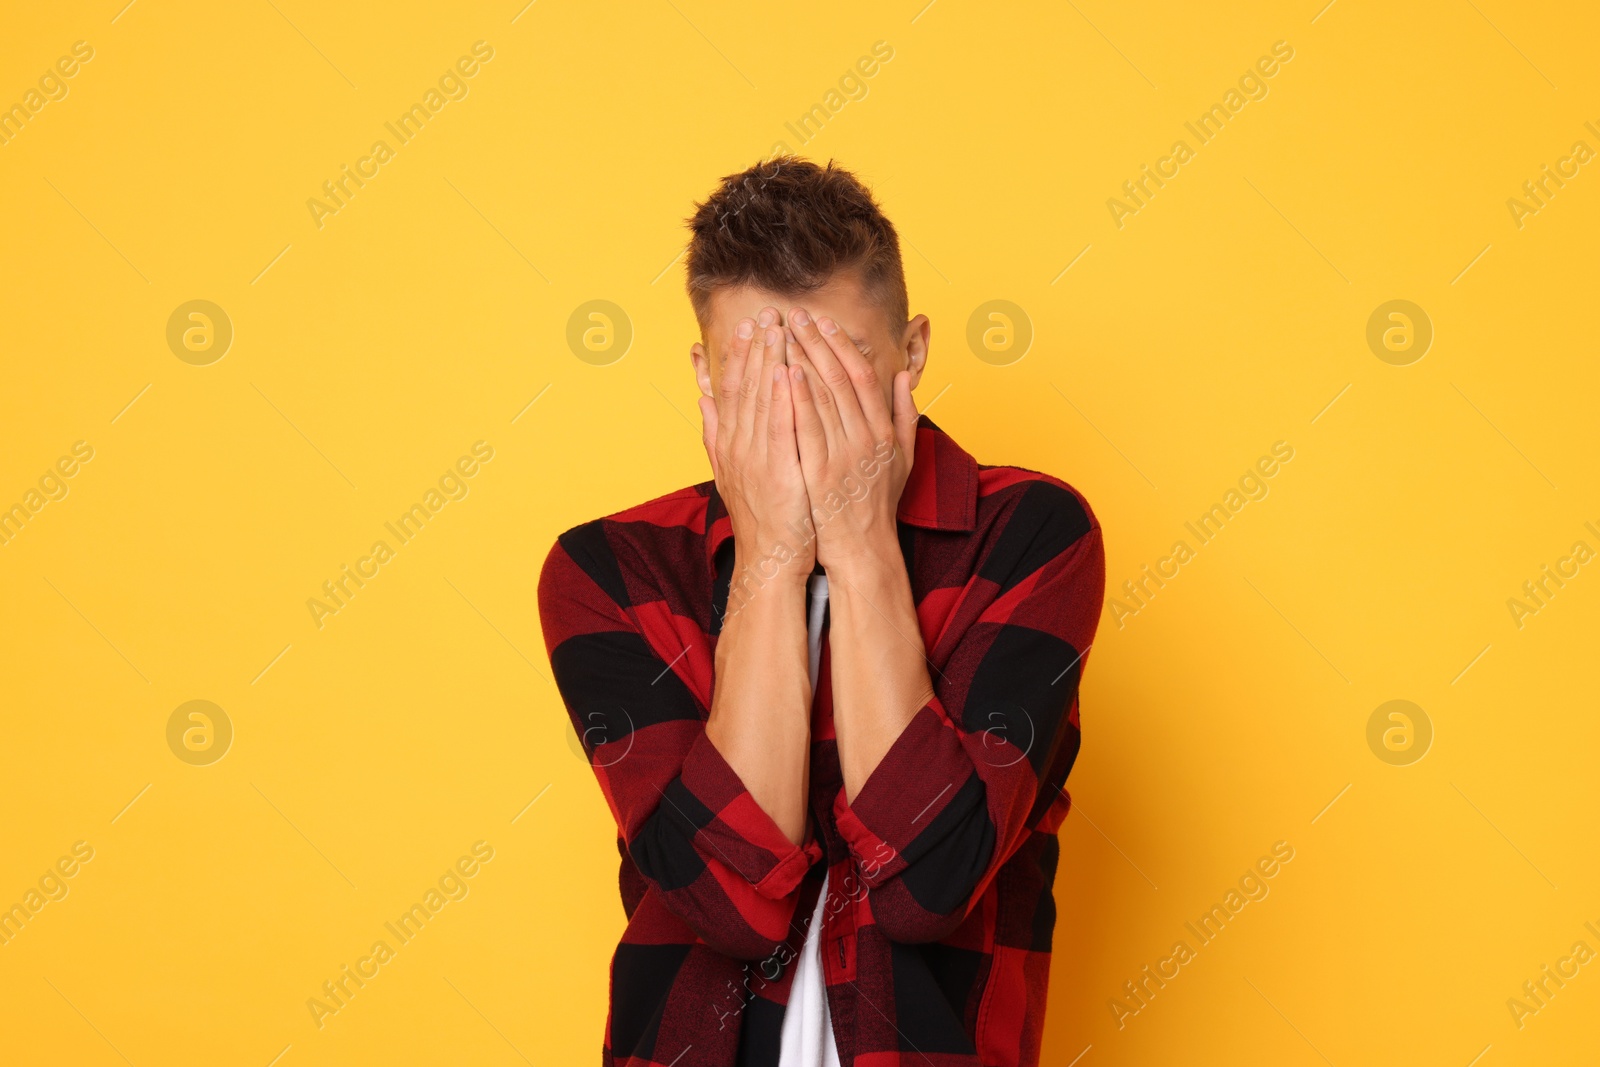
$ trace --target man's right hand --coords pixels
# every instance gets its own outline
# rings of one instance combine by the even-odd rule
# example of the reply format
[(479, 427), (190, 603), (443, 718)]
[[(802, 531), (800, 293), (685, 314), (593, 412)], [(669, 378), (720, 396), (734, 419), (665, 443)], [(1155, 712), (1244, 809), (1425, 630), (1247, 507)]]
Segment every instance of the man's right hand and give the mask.
[(814, 567), (815, 539), (796, 533), (809, 529), (809, 500), (799, 459), (788, 373), (787, 338), (776, 308), (763, 308), (757, 320), (741, 319), (728, 346), (716, 398), (700, 397), (704, 442), (720, 495), (728, 511), (733, 530), (738, 572), (755, 566), (762, 582), (787, 578), (802, 586)]
[(800, 844), (805, 836), (808, 788), (811, 691), (807, 668), (806, 582), (815, 562), (815, 538), (795, 533), (808, 529), (809, 501), (799, 458), (787, 364), (787, 338), (775, 307), (736, 324), (714, 398), (700, 398), (706, 445), (720, 495), (729, 514), (735, 541), (735, 567), (714, 659), (713, 699), (706, 724), (706, 735), (756, 801), (792, 843)]

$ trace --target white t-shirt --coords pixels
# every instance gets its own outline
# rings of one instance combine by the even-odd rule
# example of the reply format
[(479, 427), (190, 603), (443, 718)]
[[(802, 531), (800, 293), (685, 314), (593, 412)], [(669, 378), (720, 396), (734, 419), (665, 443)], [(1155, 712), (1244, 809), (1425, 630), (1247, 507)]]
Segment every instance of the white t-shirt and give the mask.
[[(827, 1001), (826, 984), (821, 962), (821, 928), (827, 895), (826, 874), (808, 927), (805, 941), (795, 966), (794, 978), (783, 1021), (779, 1067), (840, 1067)], [(808, 666), (813, 695), (817, 688), (822, 640), (828, 597), (828, 581), (825, 575), (812, 575), (808, 583)]]

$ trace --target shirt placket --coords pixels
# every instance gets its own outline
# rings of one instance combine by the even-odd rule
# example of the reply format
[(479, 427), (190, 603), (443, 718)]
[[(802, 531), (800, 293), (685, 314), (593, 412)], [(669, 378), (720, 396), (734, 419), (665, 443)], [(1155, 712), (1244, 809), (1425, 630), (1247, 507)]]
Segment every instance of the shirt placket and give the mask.
[[(864, 888), (852, 859), (833, 822), (833, 798), (842, 784), (836, 770), (836, 749), (823, 774), (814, 764), (812, 782), (814, 819), (823, 830), (820, 834), (830, 872), (826, 887), (828, 896), (821, 913), (821, 955), (825, 978), (830, 987), (855, 981), (857, 974), (856, 933), (857, 929), (856, 908)], [(823, 629), (815, 714), (813, 721), (814, 736), (834, 737), (832, 687), (828, 680), (831, 661), (828, 628)]]

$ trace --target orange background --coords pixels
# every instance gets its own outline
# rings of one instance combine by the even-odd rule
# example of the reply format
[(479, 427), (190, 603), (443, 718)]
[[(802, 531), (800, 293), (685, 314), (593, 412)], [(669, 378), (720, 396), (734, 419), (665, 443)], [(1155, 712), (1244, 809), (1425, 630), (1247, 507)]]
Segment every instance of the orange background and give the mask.
[[(25, 509), (0, 552), (5, 677), (0, 899), (28, 916), (0, 951), (0, 1061), (100, 1064), (585, 1063), (599, 1055), (609, 953), (621, 929), (611, 822), (549, 682), (533, 597), (539, 560), (561, 529), (706, 477), (687, 350), (696, 333), (682, 286), (683, 219), (718, 178), (785, 146), (856, 169), (903, 233), (913, 310), (932, 316), (934, 348), (918, 402), (980, 460), (1047, 470), (1083, 489), (1106, 528), (1111, 595), (1188, 539), (1194, 554), (1136, 614), (1104, 617), (1083, 694), (1084, 744), (1065, 825), (1047, 1063), (1560, 1064), (1588, 1062), (1600, 1031), (1600, 974), (1583, 965), (1534, 1014), (1507, 1005), (1581, 941), (1600, 951), (1593, 698), (1600, 578), (1571, 549), (1600, 549), (1594, 306), (1600, 177), (1572, 148), (1600, 149), (1595, 15), (1585, 5), (1296, 3), (979, 5), (950, 0), (757, 8), (699, 0), (374, 6), (113, 0), (10, 8), (0, 38), (0, 102), (26, 108), (0, 148), (0, 193), (9, 205), (1, 269), (0, 506)], [(1295, 857), (1137, 1013), (1120, 1018), (1110, 1003), (1281, 840)], [(440, 909), (336, 1014), (317, 1020), (306, 1004), (433, 889)], [(1294, 454), (1206, 545), (1185, 530), (1281, 440)], [(1203, 144), (1187, 129), (1279, 43), (1293, 56), (1242, 89), (1222, 131)], [(569, 344), (573, 312), (609, 300), (616, 347)], [(377, 564), (370, 546), (436, 488), (425, 528)], [(370, 576), (331, 616), (306, 607), (348, 564)], [(307, 207), (349, 165), (370, 175), (332, 214)], [(1132, 214), (1107, 207), (1148, 166), (1170, 169)], [(1547, 166), (1568, 170), (1534, 213), (1508, 206)], [(1548, 565), (1569, 571), (1530, 614), (1508, 607)], [(385, 126), (438, 90), (423, 130), (401, 144)], [(94, 51), (67, 79), (40, 81), (81, 40)], [(449, 874), (479, 841), (494, 854), (470, 876)], [(1391, 700), (1411, 702), (1405, 725), (1368, 721)], [(1007, 300), (1010, 348), (984, 309)], [(49, 475), (81, 440), (93, 458)], [(448, 76), (480, 40), (493, 56)], [(846, 80), (879, 41), (892, 55)], [(450, 474), (481, 440), (493, 458)], [(820, 105), (804, 143), (788, 127)], [(1181, 138), (1193, 158), (1161, 164)]]

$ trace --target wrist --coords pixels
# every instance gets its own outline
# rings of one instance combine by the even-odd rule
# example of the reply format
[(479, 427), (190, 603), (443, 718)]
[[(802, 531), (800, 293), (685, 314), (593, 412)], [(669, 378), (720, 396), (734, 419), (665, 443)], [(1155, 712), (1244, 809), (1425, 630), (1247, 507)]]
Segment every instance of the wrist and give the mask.
[(771, 610), (800, 617), (806, 594), (806, 580), (810, 572), (809, 564), (802, 566), (791, 556), (786, 563), (775, 555), (762, 555), (748, 560), (737, 548), (729, 585), (725, 620), (745, 611)]
[(906, 576), (905, 562), (895, 528), (891, 527), (884, 532), (866, 535), (845, 544), (830, 545), (824, 564), (826, 572), (847, 582), (859, 585), (880, 585), (885, 578), (904, 580)]
[(811, 542), (801, 539), (794, 531), (778, 530), (759, 530), (744, 542), (735, 536), (735, 576), (748, 575), (751, 579), (764, 585), (779, 584), (803, 589), (814, 562), (814, 555)]

